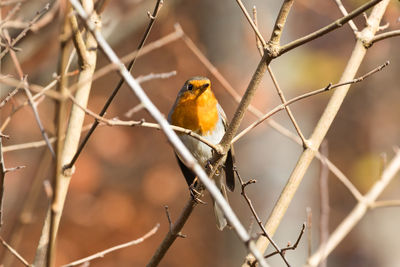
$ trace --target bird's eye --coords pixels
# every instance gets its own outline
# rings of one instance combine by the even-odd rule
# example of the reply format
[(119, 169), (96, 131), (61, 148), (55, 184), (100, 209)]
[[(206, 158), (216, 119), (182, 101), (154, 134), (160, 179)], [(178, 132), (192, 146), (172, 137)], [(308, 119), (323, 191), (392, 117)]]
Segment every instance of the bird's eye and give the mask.
[(193, 88), (193, 84), (188, 84), (187, 87), (187, 88), (190, 92)]

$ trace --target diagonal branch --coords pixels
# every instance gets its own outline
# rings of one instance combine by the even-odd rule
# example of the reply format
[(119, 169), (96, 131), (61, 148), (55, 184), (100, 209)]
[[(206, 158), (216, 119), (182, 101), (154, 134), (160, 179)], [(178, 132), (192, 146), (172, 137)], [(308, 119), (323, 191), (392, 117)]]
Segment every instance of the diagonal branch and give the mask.
[(130, 241), (126, 243), (115, 246), (92, 255), (79, 260), (77, 260), (68, 264), (61, 266), (64, 267), (70, 267), (77, 266), (83, 264), (89, 264), (89, 262), (95, 259), (99, 258), (103, 258), (105, 255), (115, 251), (118, 250), (131, 246), (137, 245), (141, 243), (153, 235), (157, 232), (159, 228), (159, 224), (157, 224), (157, 225), (144, 235), (141, 237), (135, 240)]
[(282, 46), (279, 50), (279, 56), (295, 48), (313, 40), (326, 34), (336, 29), (342, 27), (346, 23), (357, 16), (364, 12), (370, 8), (376, 5), (383, 0), (372, 0), (356, 9), (347, 15), (316, 31), (310, 34), (300, 38), (287, 44)]

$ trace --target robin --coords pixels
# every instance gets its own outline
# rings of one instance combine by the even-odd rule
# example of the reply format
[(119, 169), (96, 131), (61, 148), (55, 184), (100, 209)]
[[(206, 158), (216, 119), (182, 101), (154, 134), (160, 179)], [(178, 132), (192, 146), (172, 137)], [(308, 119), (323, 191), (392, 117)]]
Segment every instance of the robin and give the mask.
[[(211, 84), (209, 79), (205, 77), (193, 77), (185, 82), (178, 94), (175, 102), (168, 116), (168, 120), (170, 124), (191, 130), (214, 144), (218, 144), (225, 133), (227, 124), (226, 121), (226, 116), (211, 89)], [(224, 179), (225, 175), (226, 185), (230, 191), (233, 191), (235, 186), (233, 165), (234, 165), (233, 151), (232, 146), (228, 153), (226, 154), (222, 168), (223, 171), (219, 170), (213, 178), (217, 186), (227, 201), (227, 194)], [(209, 164), (213, 154), (212, 148), (200, 141), (186, 134), (178, 133), (180, 139), (194, 156), (201, 166), (205, 167)], [(193, 191), (197, 180), (194, 172), (186, 166), (182, 160), (176, 155), (179, 165), (193, 196)], [(217, 224), (217, 228), (222, 231), (227, 224), (227, 221), (221, 208), (214, 201), (214, 208)]]

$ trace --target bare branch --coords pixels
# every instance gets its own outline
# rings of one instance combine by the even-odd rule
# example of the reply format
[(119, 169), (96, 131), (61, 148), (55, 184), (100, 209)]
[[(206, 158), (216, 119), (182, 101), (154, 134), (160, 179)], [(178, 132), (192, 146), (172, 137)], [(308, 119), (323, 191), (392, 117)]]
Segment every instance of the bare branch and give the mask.
[[(320, 245), (326, 242), (329, 236), (329, 217), (330, 213), (329, 198), (329, 189), (328, 185), (329, 171), (326, 161), (322, 160), (320, 166), (319, 184), (320, 212), (319, 227)], [(325, 140), (321, 145), (321, 154), (327, 157), (328, 153), (328, 144)], [(326, 259), (321, 262), (320, 267), (326, 267), (327, 265)]]
[(25, 76), (23, 83), (23, 88), (27, 96), (29, 105), (31, 106), (33, 112), (37, 123), (40, 129), (42, 135), (53, 157), (55, 157), (55, 153), (53, 148), (50, 142), (47, 134), (41, 122), (39, 114), (31, 93), (28, 88), (29, 86), (27, 82), (27, 78)]
[(9, 251), (24, 265), (29, 267), (30, 266), (31, 266), (19, 253), (8, 244), (7, 243), (1, 236), (0, 239), (0, 240), (3, 246)]
[[(304, 222), (302, 225), (302, 228), (296, 241), (292, 246), (289, 245), (288, 247), (284, 248), (281, 249), (282, 252), (286, 252), (288, 250), (295, 250), (297, 247), (304, 233), (306, 228), (306, 224)], [(278, 254), (278, 252), (276, 251), (266, 255), (265, 258), (268, 258), (274, 255)]]
[(279, 56), (299, 46), (311, 41), (328, 33), (342, 26), (347, 22), (359, 15), (370, 8), (374, 6), (384, 0), (372, 0), (356, 9), (347, 15), (320, 29), (310, 34), (300, 38), (285, 45), (281, 47), (279, 51)]
[(266, 43), (257, 26), (253, 21), (248, 13), (241, 0), (236, 0), (239, 6), (246, 18), (249, 23), (254, 31), (258, 39), (261, 43), (263, 47), (266, 47)]
[[(342, 0), (335, 0), (336, 4), (337, 4), (339, 9), (344, 16), (347, 16), (348, 14), (347, 10), (346, 10), (341, 1)], [(356, 36), (357, 36), (358, 30), (357, 26), (355, 24), (351, 19), (348, 23), (349, 23), (349, 25), (353, 31), (355, 35)]]
[(291, 8), (294, 2), (294, 0), (284, 0), (284, 2), (283, 2), (275, 23), (274, 28), (272, 32), (272, 34), (270, 38), (269, 45), (279, 47), (280, 43), (280, 39), (288, 16)]
[(12, 41), (9, 46), (6, 47), (0, 54), (0, 60), (8, 53), (10, 49), (14, 47), (27, 33), (31, 28), (39, 19), (44, 13), (48, 11), (50, 5), (48, 4), (46, 4), (44, 8), (36, 14), (36, 15), (29, 23), (28, 27), (27, 27), (14, 39)]
[(375, 43), (382, 40), (393, 37), (397, 37), (400, 36), (400, 30), (393, 30), (388, 32), (376, 35), (372, 40), (371, 40), (369, 45), (371, 46)]
[[(296, 131), (301, 139), (303, 144), (303, 149), (307, 148), (307, 143), (305, 138), (299, 126), (294, 117), (293, 113), (292, 113), (290, 108), (286, 105), (284, 105), (284, 109), (285, 109), (292, 123), (296, 130)], [(274, 85), (276, 89), (280, 99), (283, 104), (286, 102), (286, 99), (274, 75), (270, 66), (267, 66), (267, 69), (270, 75)]]
[(156, 226), (147, 233), (140, 238), (131, 241), (126, 243), (115, 246), (97, 253), (87, 257), (70, 263), (62, 266), (63, 267), (68, 267), (77, 266), (91, 261), (98, 258), (103, 258), (105, 255), (115, 251), (118, 250), (131, 246), (137, 245), (141, 243), (153, 235), (157, 232), (160, 226), (158, 223)]
[(370, 204), (370, 208), (375, 209), (375, 208), (392, 207), (399, 207), (400, 205), (400, 200), (383, 200), (381, 201), (375, 201), (374, 203)]
[(264, 227), (262, 222), (257, 213), (253, 205), (251, 200), (247, 195), (245, 189), (248, 185), (256, 183), (256, 180), (251, 179), (246, 182), (243, 181), (239, 173), (236, 168), (234, 170), (241, 186), (241, 194), (245, 200), (251, 211), (257, 223), (261, 229), (262, 230), (262, 234), (269, 240), (275, 249), (277, 251), (274, 253), (280, 254), (281, 257), (287, 266), (291, 266), (290, 265), (285, 257), (284, 253), (282, 251), (279, 247), (269, 235)]

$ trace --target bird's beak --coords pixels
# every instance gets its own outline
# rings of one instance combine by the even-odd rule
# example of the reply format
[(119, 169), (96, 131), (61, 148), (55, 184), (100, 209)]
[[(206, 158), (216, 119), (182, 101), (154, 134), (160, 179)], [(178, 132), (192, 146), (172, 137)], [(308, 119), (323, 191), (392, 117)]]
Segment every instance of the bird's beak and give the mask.
[(199, 89), (201, 90), (201, 94), (202, 93), (208, 88), (209, 88), (210, 84), (208, 83), (203, 84)]

